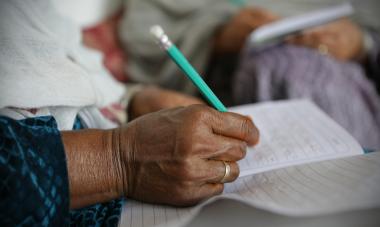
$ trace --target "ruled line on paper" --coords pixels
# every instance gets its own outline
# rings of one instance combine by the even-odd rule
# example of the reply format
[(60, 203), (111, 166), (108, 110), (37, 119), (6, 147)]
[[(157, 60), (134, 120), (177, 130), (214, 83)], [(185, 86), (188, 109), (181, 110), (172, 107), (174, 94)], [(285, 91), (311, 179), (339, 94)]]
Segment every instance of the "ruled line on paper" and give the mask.
[[(220, 198), (229, 198), (233, 197), (252, 206), (284, 214), (311, 214), (343, 209), (351, 207), (368, 207), (379, 201), (380, 197), (373, 198), (370, 189), (380, 190), (380, 154), (375, 153), (350, 157), (345, 156), (358, 154), (362, 152), (360, 146), (339, 126), (330, 120), (314, 106), (307, 102), (299, 101), (288, 103), (269, 105), (261, 105), (256, 108), (244, 107), (237, 110), (244, 115), (251, 115), (259, 127), (263, 127), (261, 144), (253, 150), (249, 151), (246, 159), (241, 167), (250, 169), (259, 170), (256, 174), (240, 178), (232, 184), (226, 184), (224, 194)], [(148, 227), (160, 225), (169, 227), (171, 223), (178, 224), (186, 218), (192, 217), (199, 210), (202, 205), (190, 208), (175, 208), (167, 206), (144, 204), (134, 201), (128, 201), (123, 208), (123, 213), (120, 226), (139, 226)], [(336, 160), (323, 161), (323, 158)], [(281, 128), (289, 131), (280, 132)], [(283, 166), (284, 163), (294, 166)]]

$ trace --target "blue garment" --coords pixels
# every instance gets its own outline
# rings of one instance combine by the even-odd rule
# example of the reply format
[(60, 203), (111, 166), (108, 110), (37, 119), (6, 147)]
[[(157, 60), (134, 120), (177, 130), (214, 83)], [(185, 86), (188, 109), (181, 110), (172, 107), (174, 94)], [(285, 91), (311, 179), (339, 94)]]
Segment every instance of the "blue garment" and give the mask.
[[(22, 120), (18, 121), (0, 116), (0, 226), (116, 226), (118, 222), (123, 203), (122, 199), (116, 200), (103, 204), (99, 204), (86, 208), (74, 211), (69, 211), (69, 185), (64, 148), (56, 122), (53, 117), (41, 117)], [(78, 119), (74, 125), (74, 129), (78, 129), (83, 128)]]

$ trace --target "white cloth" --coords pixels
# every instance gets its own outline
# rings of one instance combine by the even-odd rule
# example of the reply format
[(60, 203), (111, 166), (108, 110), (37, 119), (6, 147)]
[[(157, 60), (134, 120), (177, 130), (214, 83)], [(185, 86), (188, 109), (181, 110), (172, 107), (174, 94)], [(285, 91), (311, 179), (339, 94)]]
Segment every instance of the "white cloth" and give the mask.
[(108, 17), (114, 14), (117, 10), (121, 9), (122, 3), (123, 0), (79, 0), (81, 1), (75, 0), (52, 0), (53, 3), (57, 11), (73, 20), (76, 23), (82, 27), (91, 27), (104, 20)]
[(84, 112), (94, 120), (103, 123), (90, 125), (86, 123), (88, 127), (100, 127), (107, 128), (115, 126), (100, 115), (98, 108), (108, 105), (121, 99), (125, 91), (125, 87), (114, 80), (102, 65), (102, 57), (99, 53), (85, 48), (82, 44), (80, 28), (61, 16), (54, 8), (49, 0), (37, 0), (33, 1), (13, 0), (11, 1), (0, 1), (0, 102), (0, 114), (15, 118), (30, 117), (26, 112), (19, 109), (38, 108), (37, 116), (50, 114), (55, 117), (61, 130), (69, 130), (73, 125), (75, 118), (79, 112)]

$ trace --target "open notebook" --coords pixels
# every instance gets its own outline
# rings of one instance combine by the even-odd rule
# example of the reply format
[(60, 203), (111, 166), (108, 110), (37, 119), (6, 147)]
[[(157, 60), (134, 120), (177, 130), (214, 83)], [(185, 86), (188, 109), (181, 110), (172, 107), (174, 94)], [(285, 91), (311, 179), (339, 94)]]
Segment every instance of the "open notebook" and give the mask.
[(257, 208), (284, 215), (297, 216), (307, 216), (369, 208), (380, 207), (380, 153), (375, 153), (364, 155), (361, 147), (350, 135), (313, 104), (309, 101), (302, 100), (298, 101), (287, 101), (237, 107), (229, 110), (251, 116), (261, 132), (261, 139), (258, 146), (249, 150), (246, 158), (239, 163), (241, 174), (237, 181), (226, 185), (223, 195), (215, 197), (195, 207), (183, 208), (146, 204), (131, 200), (126, 201), (119, 226), (182, 226), (187, 223), (206, 205), (220, 199), (233, 199)]

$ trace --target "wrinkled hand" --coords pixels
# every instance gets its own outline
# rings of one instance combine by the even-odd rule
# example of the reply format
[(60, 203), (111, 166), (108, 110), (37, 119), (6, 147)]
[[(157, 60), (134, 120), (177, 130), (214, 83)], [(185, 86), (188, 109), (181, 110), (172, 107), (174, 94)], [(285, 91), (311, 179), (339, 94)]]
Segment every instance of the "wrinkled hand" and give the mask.
[(347, 19), (343, 19), (308, 31), (304, 33), (290, 38), (288, 42), (294, 44), (316, 49), (322, 53), (331, 55), (337, 59), (345, 61), (352, 60), (357, 60), (363, 56), (364, 47), (363, 46), (363, 35), (361, 29), (354, 23)]
[(132, 100), (129, 109), (130, 119), (134, 119), (143, 115), (165, 109), (191, 105), (196, 104), (203, 104), (202, 100), (186, 95), (173, 91), (167, 90), (152, 86), (144, 88), (141, 92), (136, 93)]
[(236, 15), (224, 26), (220, 30), (217, 34), (215, 40), (214, 49), (216, 53), (221, 53), (228, 52), (226, 53), (235, 52), (239, 52), (243, 46), (248, 35), (254, 30), (261, 26), (272, 22), (278, 19), (278, 17), (272, 13), (266, 10), (259, 8), (244, 8)]
[(247, 145), (253, 145), (258, 142), (259, 132), (250, 119), (244, 116), (232, 113), (222, 113), (203, 105), (193, 105), (189, 107), (181, 107), (157, 112), (146, 115), (131, 122), (125, 127), (118, 130), (116, 138), (119, 139), (116, 143), (121, 155), (121, 168), (120, 172), (123, 177), (124, 193), (127, 197), (147, 202), (183, 206), (192, 205), (211, 196), (219, 194), (223, 191), (223, 183), (221, 183), (225, 173), (224, 161), (228, 162), (231, 167), (231, 174), (224, 182), (234, 181), (239, 176), (239, 169), (236, 162), (245, 156)]

